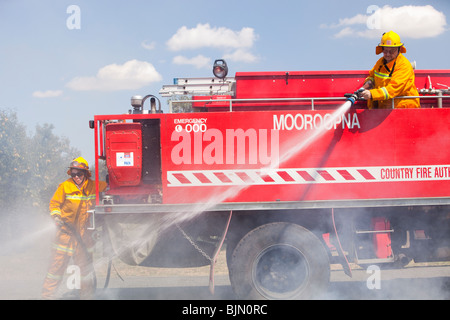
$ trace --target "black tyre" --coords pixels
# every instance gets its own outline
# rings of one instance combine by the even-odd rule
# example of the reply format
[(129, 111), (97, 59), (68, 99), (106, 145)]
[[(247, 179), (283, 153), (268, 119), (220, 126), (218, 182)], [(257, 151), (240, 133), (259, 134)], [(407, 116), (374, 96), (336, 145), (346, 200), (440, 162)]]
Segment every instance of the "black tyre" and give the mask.
[(307, 299), (316, 297), (325, 291), (329, 283), (330, 267), (328, 255), (320, 240), (310, 231), (298, 225), (290, 223), (278, 222), (261, 226), (249, 232), (238, 244), (233, 253), (230, 271), (230, 280), (233, 290), (240, 299)]

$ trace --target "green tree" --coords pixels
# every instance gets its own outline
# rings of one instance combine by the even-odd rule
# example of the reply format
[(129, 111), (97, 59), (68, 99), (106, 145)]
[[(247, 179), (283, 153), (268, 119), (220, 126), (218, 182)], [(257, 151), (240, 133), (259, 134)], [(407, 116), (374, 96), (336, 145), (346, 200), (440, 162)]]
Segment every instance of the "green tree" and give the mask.
[(28, 136), (24, 125), (19, 122), (16, 114), (12, 111), (0, 110), (0, 238), (11, 238), (31, 224), (39, 213), (47, 213), (49, 201), (59, 183), (67, 179), (66, 171), (71, 160), (80, 154), (78, 150), (70, 146), (68, 139), (56, 136), (52, 131), (54, 127), (48, 124), (37, 125), (34, 135)]
[(36, 208), (45, 209), (48, 205), (51, 197), (56, 189), (58, 184), (68, 178), (66, 173), (69, 162), (79, 155), (79, 151), (71, 147), (67, 138), (60, 138), (54, 135), (52, 131), (55, 126), (48, 124), (44, 124), (43, 126), (37, 125), (35, 135), (29, 139), (28, 168), (30, 174), (28, 175), (26, 193), (29, 197), (31, 205)]
[(19, 205), (23, 204), (23, 191), (26, 184), (25, 180), (28, 173), (27, 157), (26, 155), (27, 137), (25, 127), (18, 122), (16, 114), (12, 112), (0, 110), (0, 213), (1, 215), (0, 224), (2, 235), (8, 236), (13, 232), (11, 228), (12, 219), (17, 213)]
[[(172, 106), (172, 112), (175, 113), (188, 113), (193, 112), (192, 102), (181, 102), (179, 103), (173, 103)], [(176, 100), (174, 101), (189, 100), (193, 98), (190, 96), (177, 95), (167, 101), (168, 105), (171, 101)]]

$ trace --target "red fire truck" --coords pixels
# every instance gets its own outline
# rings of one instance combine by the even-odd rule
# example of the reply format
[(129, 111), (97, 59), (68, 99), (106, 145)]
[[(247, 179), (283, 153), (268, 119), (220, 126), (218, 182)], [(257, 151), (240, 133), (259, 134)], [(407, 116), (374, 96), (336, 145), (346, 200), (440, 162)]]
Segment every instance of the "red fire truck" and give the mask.
[[(366, 102), (348, 94), (361, 87), (368, 71), (341, 71), (237, 72), (233, 78), (223, 73), (210, 78), (178, 78), (160, 90), (160, 96), (169, 98), (169, 113), (163, 113), (159, 99), (153, 95), (132, 97), (132, 110), (125, 114), (95, 116), (90, 125), (95, 131), (95, 177), (98, 182), (101, 164), (106, 164), (109, 189), (98, 195), (94, 214), (115, 254), (128, 264), (155, 267), (190, 267), (211, 265), (211, 285), (218, 252), (225, 248), (231, 285), (238, 298), (294, 299), (314, 297), (326, 290), (330, 276), (330, 264), (340, 264), (351, 277), (351, 266), (379, 265), (401, 267), (410, 262), (450, 260), (450, 70), (415, 70), (416, 85), (420, 93), (421, 109), (367, 109)], [(218, 59), (213, 70), (227, 71), (226, 62)], [(184, 108), (184, 112), (172, 112)]]

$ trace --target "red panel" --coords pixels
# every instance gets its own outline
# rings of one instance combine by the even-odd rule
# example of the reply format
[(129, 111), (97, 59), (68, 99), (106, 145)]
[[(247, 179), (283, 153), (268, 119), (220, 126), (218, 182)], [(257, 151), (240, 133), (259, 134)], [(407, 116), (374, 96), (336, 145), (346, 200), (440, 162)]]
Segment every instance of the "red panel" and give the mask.
[(269, 97), (274, 98), (305, 97), (343, 97), (345, 93), (352, 92), (356, 90), (362, 86), (366, 77), (368, 76), (368, 71), (312, 71), (308, 72), (292, 71), (287, 72), (244, 72), (236, 73), (236, 98), (265, 98)]
[[(332, 116), (333, 111), (276, 111), (173, 114), (164, 115), (166, 119), (162, 134), (163, 157), (163, 203), (188, 203), (224, 201), (239, 201), (237, 202), (400, 198), (433, 197), (450, 197), (450, 128), (448, 124), (450, 109), (436, 109), (354, 110), (330, 124), (319, 134), (321, 125)], [(207, 126), (195, 132), (186, 124), (202, 123)]]
[[(250, 202), (257, 201), (283, 201), (438, 197), (450, 197), (450, 107), (448, 98), (442, 109), (394, 110), (366, 110), (364, 102), (345, 115), (330, 123), (334, 110), (342, 104), (342, 100), (331, 102), (315, 102), (316, 110), (308, 110), (311, 102), (283, 102), (269, 103), (257, 102), (233, 103), (233, 112), (209, 112), (177, 114), (152, 114), (96, 116), (95, 120), (161, 118), (162, 189), (164, 203), (212, 203), (226, 201)], [(236, 98), (340, 97), (359, 88), (368, 71), (324, 71), (320, 72), (291, 72), (241, 73), (236, 74)], [(140, 192), (141, 166), (140, 123), (115, 123), (106, 125), (105, 143), (108, 168), (110, 172), (110, 189), (116, 193)], [(422, 70), (416, 72), (416, 84), (419, 89), (444, 88), (441, 84), (450, 85), (450, 70)], [(209, 104), (210, 110), (229, 110), (229, 104), (215, 101)], [(118, 162), (118, 153), (132, 155), (134, 162), (132, 166), (125, 165), (124, 158)], [(421, 102), (423, 107), (435, 107), (438, 100), (433, 98), (426, 103)], [(326, 129), (320, 129), (326, 123)]]
[[(386, 232), (387, 233), (375, 233), (373, 236), (373, 242), (375, 250), (376, 257), (380, 259), (384, 259), (388, 258), (392, 256), (391, 240), (390, 233)], [(387, 218), (381, 217), (372, 218), (372, 230), (376, 231), (389, 230), (390, 228), (390, 222), (385, 219)]]
[(110, 188), (112, 189), (123, 186), (136, 186), (141, 182), (142, 162), (142, 152), (141, 123), (112, 123), (106, 125), (106, 131), (105, 144), (108, 170), (110, 181)]

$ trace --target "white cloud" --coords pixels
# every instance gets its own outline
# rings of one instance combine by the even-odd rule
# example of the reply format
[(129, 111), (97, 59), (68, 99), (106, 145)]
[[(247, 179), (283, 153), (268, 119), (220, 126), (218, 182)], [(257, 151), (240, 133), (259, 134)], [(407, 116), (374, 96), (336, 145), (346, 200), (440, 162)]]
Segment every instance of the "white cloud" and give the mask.
[(32, 96), (38, 98), (51, 98), (60, 96), (64, 93), (63, 92), (62, 90), (49, 90), (45, 91), (37, 91), (33, 92)]
[(141, 42), (141, 46), (146, 49), (149, 50), (154, 50), (156, 46), (156, 42), (152, 41), (152, 42), (147, 41), (149, 40), (145, 40)]
[(180, 55), (177, 56), (173, 58), (173, 63), (179, 65), (190, 65), (194, 66), (199, 69), (207, 67), (211, 67), (212, 65), (211, 59), (206, 57), (202, 55), (199, 55), (190, 59)]
[(101, 68), (97, 73), (96, 76), (84, 77), (77, 77), (71, 80), (66, 86), (71, 89), (78, 91), (88, 91), (92, 90), (101, 91), (132, 90), (141, 88), (153, 82), (157, 82), (162, 80), (162, 76), (158, 73), (152, 64), (142, 61), (134, 60), (126, 61), (123, 65), (111, 64)]
[(322, 24), (321, 27), (324, 28), (336, 28), (344, 26), (352, 25), (357, 24), (364, 24), (367, 22), (368, 16), (360, 14), (350, 18), (343, 18), (338, 20), (340, 21), (336, 24), (332, 24), (328, 26), (326, 24)]
[(355, 35), (355, 31), (350, 27), (346, 27), (344, 28), (334, 35), (334, 37), (338, 38), (342, 38), (343, 37)]
[(436, 37), (446, 31), (447, 24), (445, 15), (430, 5), (422, 6), (415, 6), (411, 5), (394, 8), (388, 5), (386, 5), (381, 8), (374, 6), (368, 7), (368, 15), (363, 15), (359, 14), (353, 17), (340, 19), (337, 24), (325, 25), (321, 25), (322, 28), (343, 28), (333, 35), (337, 38), (351, 37), (380, 38), (383, 32), (392, 30), (399, 34), (402, 38), (413, 38), (417, 39), (422, 38)]
[(245, 62), (250, 63), (255, 62), (259, 59), (257, 57), (248, 51), (244, 49), (238, 49), (231, 53), (226, 54), (222, 57), (226, 60), (228, 60), (238, 62)]
[(223, 27), (212, 27), (208, 24), (199, 24), (194, 28), (189, 29), (185, 26), (181, 27), (177, 31), (167, 42), (168, 48), (172, 51), (178, 51), (188, 49), (195, 49), (207, 47), (212, 48), (230, 48), (234, 49), (243, 48), (251, 48), (257, 38), (253, 28), (246, 27), (241, 29), (240, 31), (236, 31)]
[[(168, 40), (166, 44), (171, 51), (191, 50), (203, 48), (209, 48), (218, 49), (224, 51), (219, 55), (226, 59), (237, 62), (254, 62), (259, 59), (253, 54), (250, 51), (258, 37), (255, 33), (254, 29), (249, 27), (245, 27), (238, 31), (233, 30), (223, 27), (212, 27), (208, 24), (198, 24), (193, 28), (188, 28), (184, 26), (178, 29), (176, 33)], [(189, 59), (180, 55), (173, 58), (173, 64), (187, 64), (195, 66), (197, 68), (202, 68), (211, 65), (211, 60), (201, 55)]]

